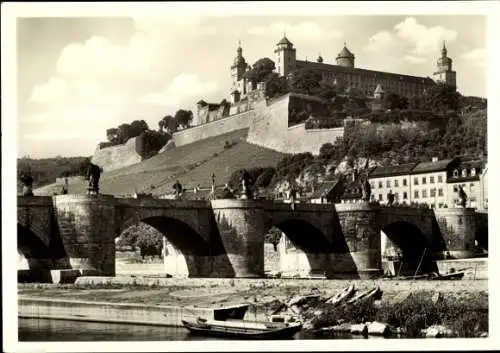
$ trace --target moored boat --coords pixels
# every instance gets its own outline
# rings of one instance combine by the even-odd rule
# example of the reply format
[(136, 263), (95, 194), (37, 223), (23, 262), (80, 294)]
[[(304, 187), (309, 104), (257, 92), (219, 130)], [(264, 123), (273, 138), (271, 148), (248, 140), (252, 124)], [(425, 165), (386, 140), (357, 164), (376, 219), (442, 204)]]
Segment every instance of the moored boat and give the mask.
[(275, 322), (255, 321), (237, 320), (233, 319), (227, 320), (209, 320), (198, 317), (195, 321), (186, 320), (182, 320), (183, 325), (193, 334), (235, 338), (244, 339), (281, 339), (292, 338), (296, 333), (300, 331), (302, 327), (302, 323), (283, 323)]
[(334, 305), (338, 304), (345, 300), (349, 299), (355, 292), (355, 288), (354, 284), (351, 284), (351, 285), (347, 287), (337, 294), (326, 301), (326, 303)]
[(348, 304), (351, 304), (357, 302), (355, 301), (371, 298), (375, 299), (379, 299), (382, 293), (379, 287), (375, 287), (375, 288), (362, 292), (347, 301)]

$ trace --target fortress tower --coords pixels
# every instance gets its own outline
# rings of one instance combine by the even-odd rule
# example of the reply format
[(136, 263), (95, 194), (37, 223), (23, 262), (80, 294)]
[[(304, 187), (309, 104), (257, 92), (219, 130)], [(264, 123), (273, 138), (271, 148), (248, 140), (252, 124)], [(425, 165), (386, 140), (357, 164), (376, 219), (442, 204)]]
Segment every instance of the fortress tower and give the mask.
[(291, 42), (284, 36), (277, 44), (277, 46), (274, 52), (276, 56), (276, 69), (277, 73), (281, 76), (287, 76), (292, 72), (296, 70), (296, 50)]
[(246, 62), (242, 54), (241, 42), (238, 42), (237, 54), (231, 67), (231, 76), (232, 80), (231, 97), (233, 103), (239, 100), (239, 97), (246, 94), (247, 84), (246, 80), (242, 75), (249, 69), (249, 65)]
[(350, 68), (354, 68), (354, 65), (355, 57), (353, 53), (349, 51), (350, 50), (346, 47), (346, 43), (344, 41), (344, 46), (342, 50), (339, 53), (336, 58), (336, 62), (338, 66), (348, 67)]
[(436, 82), (440, 82), (445, 83), (449, 85), (456, 86), (456, 72), (452, 70), (452, 59), (447, 56), (447, 50), (444, 40), (443, 45), (441, 52), (441, 57), (437, 61), (437, 71), (433, 75), (433, 77)]

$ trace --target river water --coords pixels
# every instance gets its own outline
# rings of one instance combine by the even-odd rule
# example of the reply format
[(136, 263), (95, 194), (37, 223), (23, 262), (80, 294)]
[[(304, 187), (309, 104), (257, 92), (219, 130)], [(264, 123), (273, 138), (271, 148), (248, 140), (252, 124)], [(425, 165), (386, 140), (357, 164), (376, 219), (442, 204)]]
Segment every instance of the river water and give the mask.
[[(184, 341), (207, 340), (223, 340), (222, 338), (193, 336), (185, 329), (181, 327), (172, 327), (126, 324), (104, 323), (97, 323), (78, 321), (44, 319), (18, 318), (18, 340), (21, 341)], [(314, 338), (303, 333), (299, 333), (295, 335), (294, 339), (309, 339)]]

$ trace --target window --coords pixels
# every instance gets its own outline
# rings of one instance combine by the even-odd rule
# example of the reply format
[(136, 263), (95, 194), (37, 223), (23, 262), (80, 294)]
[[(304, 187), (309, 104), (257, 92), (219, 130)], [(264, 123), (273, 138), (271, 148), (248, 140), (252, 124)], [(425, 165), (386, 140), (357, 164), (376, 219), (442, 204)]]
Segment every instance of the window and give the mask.
[(420, 191), (416, 190), (414, 192), (414, 198), (417, 199), (419, 198), (419, 192)]
[(430, 183), (433, 184), (434, 184), (434, 176), (430, 176), (430, 179), (429, 177), (430, 181), (429, 179)]
[(441, 188), (439, 189), (438, 190), (438, 196), (443, 196), (443, 189)]
[(443, 181), (442, 175), (438, 175), (438, 183), (442, 183)]
[(383, 184), (382, 181), (379, 181), (378, 186), (379, 188), (383, 188)]
[(386, 183), (386, 187), (389, 187), (387, 188), (391, 187), (391, 185), (390, 180), (387, 180)]
[(427, 182), (426, 178), (427, 177), (422, 177), (422, 184), (426, 184), (426, 180)]
[(419, 183), (418, 184), (418, 179), (416, 176), (414, 179), (414, 185), (418, 185)]
[(399, 186), (399, 182), (396, 178), (394, 181), (394, 186), (397, 187)]
[(423, 190), (422, 191), (422, 197), (425, 198), (427, 197), (427, 190), (425, 189)]
[(399, 195), (400, 194), (396, 193), (393, 195), (395, 196), (395, 200), (399, 200)]
[(471, 176), (475, 176), (476, 174), (476, 170), (477, 169), (473, 168), (471, 170)]
[(430, 195), (431, 197), (435, 197), (436, 195), (436, 189), (435, 188), (430, 190)]
[(403, 192), (403, 199), (407, 199), (408, 197), (407, 196), (407, 192)]
[(382, 194), (379, 194), (378, 196), (378, 200), (381, 201), (382, 201)]
[(403, 179), (403, 186), (407, 186), (407, 180), (405, 179)]
[(371, 183), (370, 185), (372, 189), (375, 189), (375, 183)]
[(467, 169), (463, 169), (462, 172), (462, 177), (467, 177)]
[(453, 172), (453, 177), (456, 178), (458, 177), (459, 173), (457, 169), (456, 168)]
[(474, 187), (474, 183), (470, 183), (470, 188), (473, 188)]
[(457, 192), (458, 190), (457, 186), (454, 186), (453, 189), (454, 192)]

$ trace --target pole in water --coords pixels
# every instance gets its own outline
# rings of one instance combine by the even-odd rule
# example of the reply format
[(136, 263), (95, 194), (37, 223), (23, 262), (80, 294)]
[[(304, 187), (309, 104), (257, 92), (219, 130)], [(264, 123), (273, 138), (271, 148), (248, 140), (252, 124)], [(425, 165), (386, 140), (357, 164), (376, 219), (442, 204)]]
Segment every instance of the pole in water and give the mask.
[(424, 257), (426, 251), (426, 247), (424, 250), (418, 266), (414, 275), (414, 279), (413, 277), (414, 280), (417, 274), (419, 269)]

